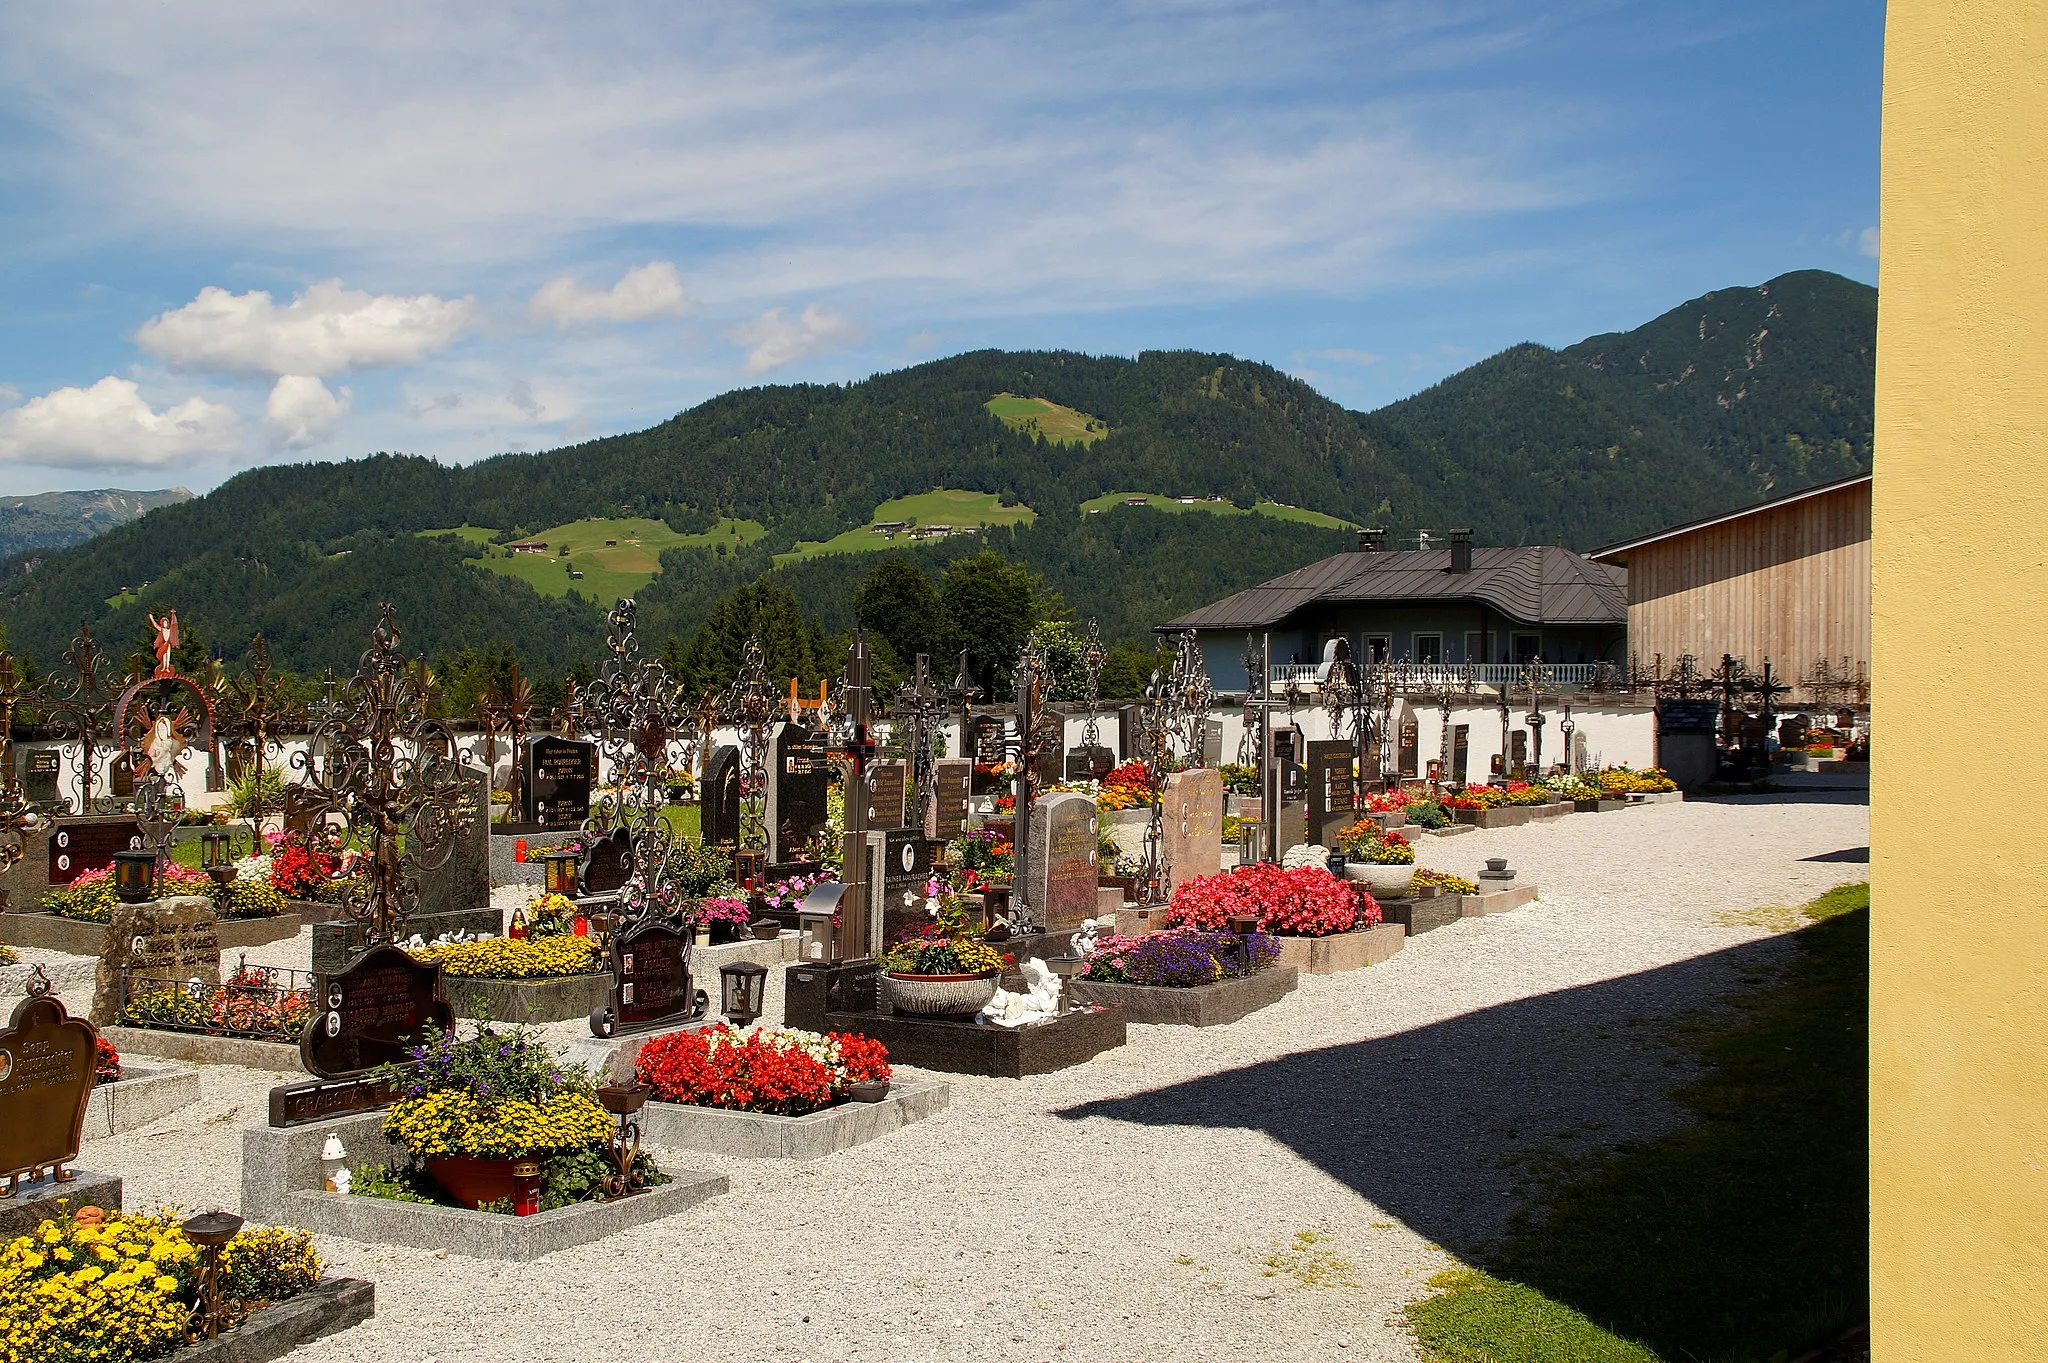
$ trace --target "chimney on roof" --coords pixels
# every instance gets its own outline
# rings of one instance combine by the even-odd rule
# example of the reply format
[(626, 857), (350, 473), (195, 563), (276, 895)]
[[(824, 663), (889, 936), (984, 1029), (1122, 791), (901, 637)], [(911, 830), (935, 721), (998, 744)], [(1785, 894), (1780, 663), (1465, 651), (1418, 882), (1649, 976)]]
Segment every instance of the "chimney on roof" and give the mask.
[(1386, 548), (1386, 533), (1384, 529), (1369, 529), (1358, 530), (1357, 551), (1365, 553), (1383, 553)]
[(1470, 573), (1472, 566), (1471, 529), (1454, 529), (1449, 532), (1450, 544), (1450, 555), (1449, 572), (1456, 574)]

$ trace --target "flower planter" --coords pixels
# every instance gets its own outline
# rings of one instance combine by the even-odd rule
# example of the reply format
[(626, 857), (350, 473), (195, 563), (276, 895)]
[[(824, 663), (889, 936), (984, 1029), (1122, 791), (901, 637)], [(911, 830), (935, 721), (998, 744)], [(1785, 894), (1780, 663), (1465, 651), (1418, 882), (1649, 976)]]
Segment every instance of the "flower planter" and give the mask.
[(1574, 812), (1574, 802), (1560, 800), (1534, 806), (1528, 806), (1532, 819), (1539, 820), (1555, 819)]
[(1297, 987), (1299, 970), (1294, 966), (1276, 964), (1249, 975), (1194, 987), (1177, 987), (1070, 980), (1067, 993), (1078, 1002), (1113, 1005), (1122, 1009), (1128, 1022), (1202, 1027), (1229, 1024), (1280, 1000)]
[(370, 1281), (330, 1277), (279, 1303), (266, 1305), (214, 1339), (189, 1344), (164, 1357), (164, 1363), (260, 1363), (283, 1358), (316, 1339), (346, 1330), (374, 1316), (374, 1285)]
[(947, 1108), (951, 1087), (941, 1081), (900, 1078), (878, 1099), (867, 1103), (854, 1097), (799, 1117), (651, 1101), (640, 1111), (640, 1122), (646, 1142), (669, 1149), (708, 1152), (739, 1158), (813, 1160), (874, 1140)]
[(476, 1018), (487, 1017), (509, 1023), (548, 1023), (588, 1018), (591, 1009), (608, 1001), (611, 977), (607, 971), (582, 975), (536, 979), (506, 979), (443, 976), (443, 993), (458, 1017)]
[(946, 975), (911, 975), (886, 972), (884, 978), (892, 1009), (897, 1012), (929, 1016), (971, 1015), (980, 1011), (992, 998), (1000, 985), (1001, 969), (970, 974)]
[(487, 1158), (460, 1156), (440, 1156), (426, 1159), (426, 1171), (450, 1196), (467, 1208), (477, 1209), (484, 1203), (511, 1201), (517, 1216), (534, 1215), (539, 1209), (540, 1164), (537, 1159)]
[[(51, 913), (10, 911), (0, 915), (0, 943), (56, 951), (75, 956), (100, 956), (104, 949), (107, 924), (67, 918)], [(302, 925), (298, 916), (287, 913), (272, 917), (241, 919), (220, 918), (215, 921), (218, 940), (223, 952), (266, 945), (297, 936)]]
[(1529, 806), (1504, 806), (1490, 809), (1456, 809), (1452, 811), (1454, 819), (1457, 824), (1486, 829), (1522, 826), (1529, 823), (1531, 818)]
[(1402, 864), (1387, 864), (1347, 862), (1345, 866), (1345, 876), (1347, 880), (1364, 883), (1376, 898), (1406, 895), (1417, 868), (1413, 862)]
[(1387, 959), (1402, 949), (1407, 933), (1401, 924), (1385, 922), (1323, 937), (1275, 936), (1281, 947), (1278, 966), (1292, 966), (1304, 973), (1320, 975), (1369, 966)]

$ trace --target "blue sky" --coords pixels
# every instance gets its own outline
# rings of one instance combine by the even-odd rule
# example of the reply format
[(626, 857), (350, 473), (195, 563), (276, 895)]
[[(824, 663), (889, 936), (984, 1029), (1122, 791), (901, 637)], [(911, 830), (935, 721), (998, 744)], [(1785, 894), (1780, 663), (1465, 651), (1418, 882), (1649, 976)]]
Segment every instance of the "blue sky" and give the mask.
[(976, 347), (1224, 350), (1288, 369), (1355, 409), (1399, 399), (1504, 346), (1629, 328), (1701, 292), (1816, 266), (1875, 283), (1882, 6), (1874, 3), (1242, 3), (1214, 0), (674, 5), (117, 5), (78, 1), (10, 10), (0, 30), (0, 493), (101, 486), (206, 488), (254, 464), (399, 449), (457, 462), (645, 427), (722, 390), (755, 383), (846, 380)]

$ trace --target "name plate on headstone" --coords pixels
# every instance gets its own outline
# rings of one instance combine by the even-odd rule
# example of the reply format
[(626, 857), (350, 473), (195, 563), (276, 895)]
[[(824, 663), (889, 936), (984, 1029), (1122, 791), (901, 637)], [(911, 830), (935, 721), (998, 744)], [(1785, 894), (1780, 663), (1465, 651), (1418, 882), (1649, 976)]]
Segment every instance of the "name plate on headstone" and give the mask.
[(906, 764), (899, 762), (877, 763), (869, 769), (868, 777), (870, 785), (869, 810), (869, 827), (877, 831), (901, 828), (905, 825)]
[(301, 1059), (309, 1073), (328, 1079), (353, 1078), (382, 1064), (405, 1060), (411, 1048), (421, 1044), (429, 1022), (446, 1031), (454, 1026), (453, 1010), (441, 995), (441, 966), (417, 961), (401, 948), (384, 945), (371, 948), (342, 970), (319, 979), (315, 1002), (318, 1008), (309, 1021), (300, 1043)]
[(391, 1081), (359, 1078), (331, 1081), (315, 1080), (273, 1087), (269, 1092), (268, 1125), (274, 1128), (285, 1128), (378, 1109), (392, 1104), (399, 1095)]
[(528, 822), (551, 828), (578, 827), (589, 815), (591, 791), (597, 777), (596, 747), (588, 741), (545, 735), (529, 739), (524, 753)]
[(79, 822), (60, 821), (48, 838), (48, 882), (54, 888), (69, 885), (84, 873), (110, 867), (115, 852), (140, 847), (142, 834), (139, 823), (132, 819), (98, 819)]
[(969, 789), (973, 763), (959, 758), (939, 761), (936, 767), (936, 825), (933, 836), (948, 842), (965, 831), (969, 805)]
[(73, 1161), (80, 1150), (87, 1106), (96, 1081), (96, 1033), (88, 1023), (68, 1016), (62, 1002), (53, 995), (29, 996), (15, 1005), (7, 1028), (0, 1031), (0, 1141), (0, 1180)]
[(111, 913), (97, 970), (92, 1022), (103, 1027), (117, 1022), (125, 1002), (124, 987), (130, 992), (180, 987), (195, 979), (206, 985), (218, 984), (220, 947), (216, 909), (209, 897), (189, 895), (134, 904), (116, 903)]

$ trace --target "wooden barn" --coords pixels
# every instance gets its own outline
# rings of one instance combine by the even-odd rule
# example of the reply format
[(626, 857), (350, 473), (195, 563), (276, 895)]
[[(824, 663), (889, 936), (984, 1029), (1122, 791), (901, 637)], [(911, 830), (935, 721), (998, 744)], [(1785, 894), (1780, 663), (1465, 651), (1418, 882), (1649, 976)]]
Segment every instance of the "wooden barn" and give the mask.
[(1626, 568), (1629, 649), (1646, 666), (1660, 654), (1667, 668), (1689, 653), (1709, 672), (1726, 653), (1744, 659), (1755, 670), (1768, 659), (1775, 674), (1798, 687), (1791, 700), (1810, 703), (1832, 700), (1867, 703), (1871, 629), (1872, 476), (1865, 472), (1599, 549), (1588, 556), (1595, 561)]

